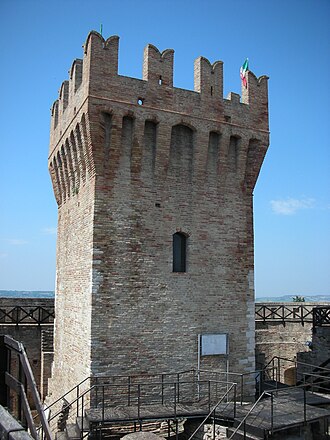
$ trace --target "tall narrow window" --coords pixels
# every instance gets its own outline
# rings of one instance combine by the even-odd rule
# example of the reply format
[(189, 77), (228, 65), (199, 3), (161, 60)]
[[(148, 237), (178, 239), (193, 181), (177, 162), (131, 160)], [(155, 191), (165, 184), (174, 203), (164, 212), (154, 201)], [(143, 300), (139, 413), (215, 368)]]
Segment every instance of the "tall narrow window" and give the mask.
[(187, 239), (185, 235), (181, 233), (177, 233), (173, 234), (173, 272), (186, 272), (186, 245)]

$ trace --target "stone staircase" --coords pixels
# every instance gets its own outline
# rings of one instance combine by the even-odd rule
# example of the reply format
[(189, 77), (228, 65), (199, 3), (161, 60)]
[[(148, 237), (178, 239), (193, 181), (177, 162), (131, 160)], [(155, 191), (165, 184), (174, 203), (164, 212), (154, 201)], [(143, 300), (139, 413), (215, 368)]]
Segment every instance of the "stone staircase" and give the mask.
[[(265, 436), (265, 434), (264, 430), (255, 426), (245, 423), (245, 424), (241, 426), (239, 430), (237, 431), (233, 437), (233, 440), (264, 440)], [(237, 420), (235, 420), (233, 426), (229, 428), (227, 428), (226, 433), (227, 437), (229, 438), (234, 432), (239, 425), (240, 422)]]
[(75, 423), (67, 423), (63, 431), (58, 431), (56, 434), (55, 439), (58, 440), (77, 440), (85, 437), (88, 433), (90, 429), (89, 422), (86, 418), (85, 416), (83, 424), (82, 422), (82, 417), (76, 417), (76, 419)]

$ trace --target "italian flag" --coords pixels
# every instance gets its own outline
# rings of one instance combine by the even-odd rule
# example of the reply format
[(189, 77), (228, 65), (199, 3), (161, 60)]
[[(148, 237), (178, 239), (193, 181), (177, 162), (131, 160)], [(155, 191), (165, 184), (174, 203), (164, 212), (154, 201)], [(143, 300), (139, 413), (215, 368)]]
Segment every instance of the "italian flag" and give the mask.
[(248, 58), (246, 58), (245, 62), (243, 64), (240, 69), (240, 76), (244, 86), (247, 88), (247, 80), (248, 62)]

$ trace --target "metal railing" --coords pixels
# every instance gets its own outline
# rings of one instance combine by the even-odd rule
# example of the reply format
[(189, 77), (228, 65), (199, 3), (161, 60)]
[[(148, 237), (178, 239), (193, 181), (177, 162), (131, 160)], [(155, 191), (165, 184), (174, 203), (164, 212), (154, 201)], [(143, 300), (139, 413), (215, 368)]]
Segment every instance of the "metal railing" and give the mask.
[[(290, 366), (295, 368), (294, 374), (295, 384), (301, 384), (305, 382), (307, 384), (308, 377), (309, 375), (313, 376), (313, 373), (320, 373), (326, 375), (330, 378), (330, 368), (320, 365), (320, 366), (292, 359), (276, 356), (274, 356), (265, 366), (262, 371), (273, 371), (273, 375), (267, 378), (278, 382), (284, 381), (284, 371)], [(324, 363), (324, 365), (330, 362), (330, 360)]]
[[(277, 389), (264, 391), (228, 438), (232, 440), (239, 431), (243, 432), (244, 439), (249, 432), (249, 426), (254, 426), (254, 420), (258, 419), (258, 429), (262, 430), (266, 433), (272, 435), (276, 430), (283, 429), (281, 423), (276, 424), (282, 417), (283, 413), (287, 415), (291, 416), (291, 419), (295, 418), (295, 424), (307, 424), (309, 412), (314, 408), (308, 405), (308, 393), (312, 394), (314, 392), (306, 389), (306, 384), (282, 389)], [(329, 385), (329, 377), (323, 377), (316, 374), (318, 381), (313, 384), (318, 390)], [(284, 412), (278, 415), (278, 408), (284, 406)], [(267, 398), (268, 402), (264, 403)], [(324, 417), (327, 418), (326, 414)], [(299, 393), (297, 397), (297, 392)]]
[[(32, 416), (32, 412), (28, 398), (29, 391), (33, 399), (34, 405), (41, 423), (42, 429), (44, 434), (43, 438), (51, 440), (51, 435), (47, 419), (44, 412), (37, 387), (32, 370), (25, 351), (24, 345), (8, 336), (3, 336), (1, 340), (3, 352), (2, 355), (7, 359), (7, 367), (4, 373), (4, 381), (7, 392), (6, 406), (14, 413), (23, 426), (27, 426), (32, 436), (35, 440), (39, 440), (37, 427)], [(16, 353), (18, 362), (17, 377), (11, 369), (11, 354)], [(17, 409), (13, 404), (11, 396), (12, 392), (16, 395), (17, 405)]]
[[(173, 373), (128, 376), (126, 375), (90, 377), (86, 378), (50, 405), (47, 410), (54, 408), (65, 398), (66, 402), (62, 408), (51, 414), (49, 421), (54, 430), (58, 417), (65, 411), (69, 422), (74, 422), (78, 418), (80, 422), (80, 430), (82, 439), (92, 431), (101, 431), (105, 423), (134, 423), (134, 427), (142, 430), (142, 426), (147, 420), (151, 421), (153, 414), (159, 419), (159, 409), (163, 408), (164, 419), (177, 420), (184, 415), (179, 404), (190, 405), (191, 416), (193, 412), (193, 406), (204, 409), (198, 415), (204, 419), (193, 436), (211, 419), (214, 433), (216, 420), (230, 413), (232, 419), (236, 418), (236, 405), (242, 405), (247, 396), (245, 387), (256, 380), (258, 400), (244, 419), (244, 433), (248, 422), (253, 419), (253, 410), (260, 401), (266, 397), (270, 398), (270, 405), (267, 417), (270, 421), (270, 431), (274, 431), (274, 407), (279, 404), (278, 396), (285, 396), (286, 401), (296, 402), (296, 397), (290, 394), (287, 388), (283, 390), (277, 388), (277, 380), (281, 378), (283, 365), (293, 364), (313, 368), (321, 368), (314, 365), (274, 356), (264, 369), (248, 373), (241, 373), (201, 370), (194, 369)], [(304, 421), (307, 417), (306, 392), (309, 386), (312, 391), (321, 391), (329, 380), (330, 369), (322, 368), (320, 374), (305, 372), (300, 373), (304, 383), (299, 387), (292, 389), (303, 389), (304, 411)], [(130, 408), (130, 417), (114, 418), (110, 410), (114, 408)], [(264, 380), (275, 380), (275, 389), (263, 391)], [(91, 420), (95, 420), (86, 426), (85, 415), (87, 409)], [(158, 413), (151, 408), (158, 405)], [(148, 406), (150, 411), (145, 412)]]
[[(211, 418), (213, 422), (213, 440), (216, 436), (216, 420), (221, 416), (216, 414), (221, 404), (221, 414), (225, 414), (227, 408), (231, 405), (232, 407), (230, 409), (235, 419), (236, 415), (236, 404), (237, 406), (236, 397), (236, 388), (237, 384), (233, 383), (228, 390), (218, 401), (209, 411), (209, 412), (203, 420), (198, 426), (188, 439), (188, 440), (192, 440), (195, 436), (200, 430), (207, 422)], [(232, 398), (229, 397), (232, 393)]]
[[(281, 405), (287, 405), (291, 402), (291, 409), (296, 405), (296, 414), (291, 410), (290, 415), (295, 415), (301, 418), (304, 424), (307, 422), (308, 414), (308, 406), (306, 397), (306, 393), (323, 392), (329, 393), (330, 385), (330, 369), (324, 367), (311, 364), (277, 356), (274, 356), (266, 365), (265, 369), (262, 372), (262, 382), (269, 380), (274, 381), (274, 389), (268, 389), (263, 392), (249, 411), (236, 428), (229, 438), (232, 439), (237, 432), (242, 428), (245, 439), (247, 432), (248, 422), (253, 425), (253, 419), (259, 415), (261, 403), (263, 399), (270, 398), (270, 404), (268, 410), (264, 418), (271, 423), (268, 430), (272, 435), (275, 428), (276, 416), (275, 407), (277, 408)], [(298, 385), (280, 389), (278, 387), (283, 375), (283, 369), (286, 369), (290, 365), (295, 366), (295, 381)], [(297, 406), (297, 390), (301, 392), (300, 401), (303, 401), (303, 406)], [(287, 409), (285, 413), (289, 414)], [(262, 410), (265, 411), (264, 405)], [(281, 402), (278, 401), (281, 397)], [(259, 419), (258, 424), (261, 424)]]
[[(163, 380), (155, 381), (155, 376), (151, 377), (149, 382), (144, 382), (128, 376), (104, 377), (98, 378), (98, 382), (102, 379), (104, 383), (95, 383), (89, 388), (79, 393), (77, 386), (64, 395), (68, 397), (72, 392), (78, 394), (75, 398), (67, 402), (66, 409), (72, 413), (67, 419), (73, 422), (77, 417), (80, 421), (80, 427), (81, 439), (90, 433), (88, 432), (102, 430), (105, 424), (129, 422), (137, 424), (142, 431), (143, 421), (157, 420), (162, 419), (166, 420), (170, 419), (175, 421), (195, 411), (198, 417), (203, 417), (210, 412), (215, 403), (224, 401), (234, 386), (235, 390), (234, 408), (236, 408), (236, 384), (211, 379), (207, 380), (198, 380), (197, 375), (193, 376), (191, 380), (170, 380), (165, 376), (182, 375), (182, 372), (168, 375), (162, 374)], [(63, 407), (50, 416), (49, 421), (51, 428), (55, 430), (58, 418), (63, 411)], [(88, 410), (91, 426), (86, 426), (85, 417), (86, 410)], [(95, 378), (87, 378), (79, 384), (79, 390), (84, 383)], [(126, 379), (126, 383), (113, 383), (121, 379)], [(52, 404), (48, 409), (60, 402), (61, 398)], [(126, 416), (126, 409), (130, 407), (130, 415)], [(112, 411), (115, 407), (117, 415), (115, 418)], [(40, 426), (41, 437), (44, 429)], [(120, 409), (124, 411), (120, 417)]]
[[(50, 413), (56, 408), (50, 419), (50, 423), (55, 424), (57, 419), (65, 412), (69, 422), (73, 423), (78, 416), (82, 420), (86, 408), (102, 408), (101, 424), (105, 421), (105, 411), (112, 406), (137, 406), (137, 421), (141, 418), (140, 408), (147, 403), (164, 405), (169, 402), (169, 394), (173, 402), (182, 403), (190, 403), (194, 394), (196, 402), (208, 402), (209, 406), (217, 400), (212, 401), (213, 396), (222, 398), (235, 383), (235, 409), (237, 404), (242, 405), (245, 400), (251, 401), (255, 399), (255, 387), (257, 387), (257, 394), (261, 394), (265, 370), (259, 370), (248, 373), (237, 373), (233, 372), (190, 369), (178, 372), (153, 374), (137, 375), (99, 376), (86, 378), (51, 404), (44, 409)], [(154, 392), (142, 393), (147, 386)], [(272, 372), (276, 367), (269, 366), (265, 371)], [(187, 399), (187, 389), (190, 385), (189, 399)], [(172, 391), (168, 392), (171, 383)], [(176, 417), (176, 411), (172, 412)], [(63, 398), (65, 401), (62, 407)]]

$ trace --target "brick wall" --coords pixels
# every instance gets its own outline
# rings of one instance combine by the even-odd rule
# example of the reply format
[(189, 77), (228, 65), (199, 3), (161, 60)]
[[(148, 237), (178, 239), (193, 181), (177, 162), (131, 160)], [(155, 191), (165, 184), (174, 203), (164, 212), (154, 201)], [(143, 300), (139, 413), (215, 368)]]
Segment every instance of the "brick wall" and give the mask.
[[(105, 40), (93, 31), (86, 40), (83, 60), (74, 61), (69, 80), (62, 84), (59, 100), (53, 105), (49, 165), (55, 196), (59, 206), (56, 295), (55, 354), (50, 389), (53, 399), (59, 390), (67, 389), (90, 374), (115, 374), (181, 370), (197, 366), (197, 336), (201, 333), (229, 333), (229, 365), (231, 370), (242, 372), (254, 370), (253, 208), (252, 193), (268, 144), (268, 102), (266, 77), (256, 78), (250, 71), (248, 90), (243, 89), (242, 103), (236, 93), (223, 100), (222, 61), (212, 65), (202, 56), (195, 61), (195, 91), (173, 88), (173, 50), (161, 52), (150, 44), (144, 51), (143, 81), (118, 75), (118, 36)], [(172, 237), (177, 231), (187, 236), (187, 272), (172, 273)], [(202, 358), (201, 368), (224, 368), (224, 359), (219, 356)]]

